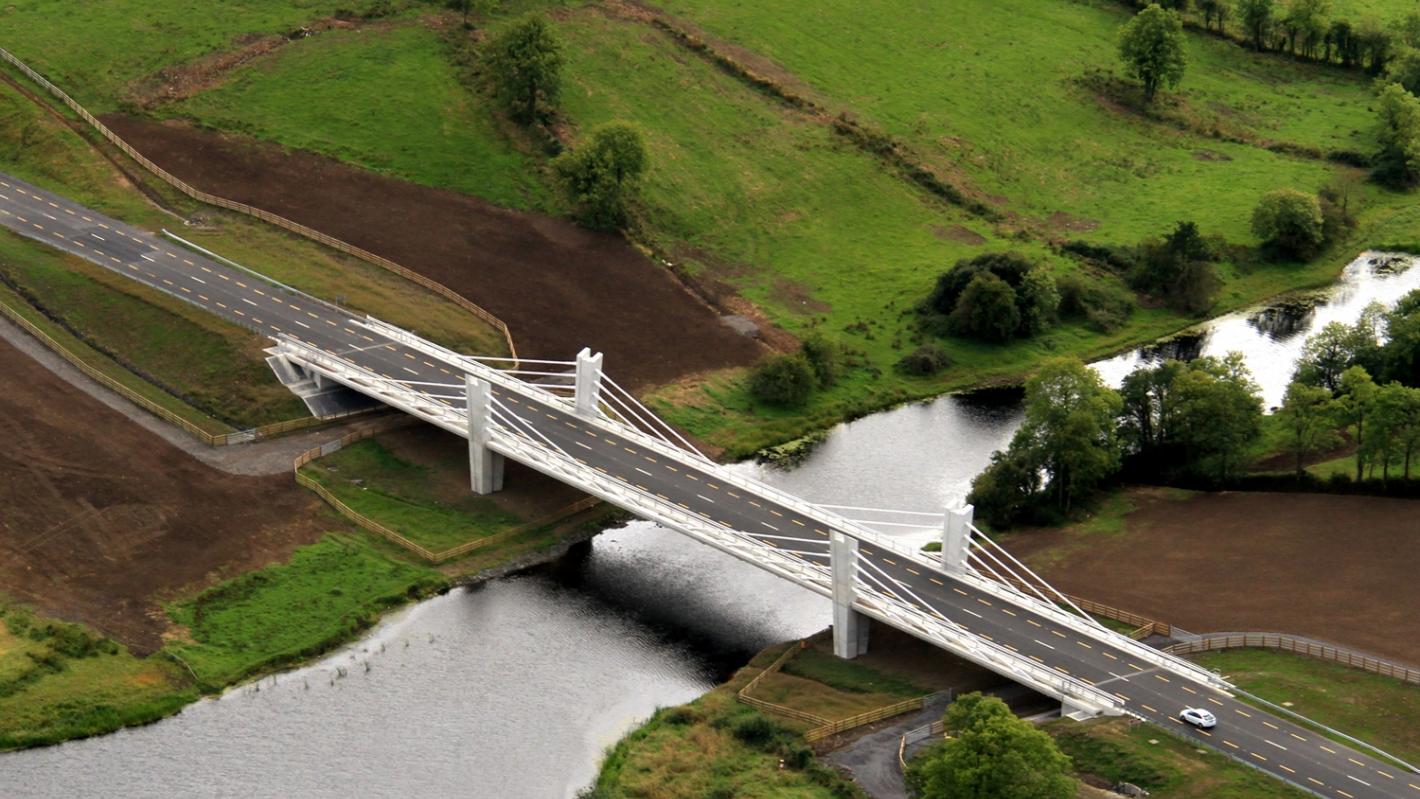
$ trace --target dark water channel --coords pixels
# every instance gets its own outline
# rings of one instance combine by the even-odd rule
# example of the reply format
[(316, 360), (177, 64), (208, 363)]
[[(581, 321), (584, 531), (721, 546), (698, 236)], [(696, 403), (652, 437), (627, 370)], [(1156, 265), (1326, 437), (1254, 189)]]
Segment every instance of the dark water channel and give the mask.
[[(393, 615), (362, 640), (319, 662), (201, 702), (158, 724), (40, 750), (0, 756), (0, 797), (147, 796), (279, 797), (454, 796), (501, 799), (569, 797), (593, 777), (601, 752), (656, 707), (684, 702), (708, 689), (764, 645), (821, 630), (830, 621), (827, 601), (651, 523), (638, 522), (599, 535), (586, 555), (546, 569), (430, 600)], [(909, 405), (839, 426), (803, 464), (789, 472), (748, 464), (738, 467), (809, 499), (836, 504), (934, 510), (963, 496), (971, 479), (1008, 440), (1020, 420), (1019, 391), (994, 391)], [(1351, 265), (1329, 299), (1313, 307), (1292, 307), (1223, 316), (1196, 334), (1096, 364), (1114, 382), (1142, 360), (1242, 350), (1271, 403), (1278, 401), (1304, 336), (1327, 321), (1354, 319), (1371, 300), (1392, 301), (1420, 285), (1420, 270), (1378, 270), (1364, 257)]]

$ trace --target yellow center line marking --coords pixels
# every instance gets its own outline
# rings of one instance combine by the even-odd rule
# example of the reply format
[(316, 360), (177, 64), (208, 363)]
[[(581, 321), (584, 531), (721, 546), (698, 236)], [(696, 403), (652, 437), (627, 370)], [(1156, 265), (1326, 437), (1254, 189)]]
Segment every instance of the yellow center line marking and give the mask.
[(1089, 644), (1078, 640), (1074, 643), (1088, 649), (1094, 648)]
[(671, 471), (679, 473), (679, 469), (669, 464), (666, 464), (665, 467)]
[(1029, 655), (1029, 658), (1035, 661), (1039, 662), (1043, 664), (1044, 662), (1041, 658), (1035, 655)]
[[(699, 482), (699, 478), (695, 475), (693, 473), (687, 472), (685, 476), (689, 479)], [(781, 514), (775, 514), (778, 515), (783, 515)]]
[(1282, 764), (1278, 764), (1278, 767), (1284, 770), (1289, 773), (1294, 774), (1296, 773), (1294, 769)]
[(1266, 726), (1272, 729), (1277, 730), (1281, 730), (1278, 726), (1270, 722), (1264, 720), (1262, 723)]
[(1026, 619), (1027, 623), (1037, 627), (1043, 627), (1040, 623), (1032, 619)]
[(921, 577), (921, 573), (914, 569), (910, 567), (905, 567), (905, 570), (910, 573)]
[(1209, 696), (1208, 701), (1214, 704), (1219, 706), (1223, 706), (1223, 703)]
[(791, 521), (795, 524), (805, 527), (807, 526), (805, 523), (797, 519), (792, 519)]
[(1245, 717), (1251, 718), (1252, 714), (1246, 712), (1240, 709), (1235, 709), (1236, 713)]
[(1115, 692), (1114, 695), (1122, 700), (1127, 701), (1131, 701), (1129, 697), (1121, 693)]
[(205, 301), (210, 301), (208, 297), (205, 295), (199, 293), (197, 296), (202, 300)]
[(179, 287), (181, 291), (182, 291), (186, 293), (192, 293), (191, 290), (186, 287)]
[(1141, 703), (1141, 707), (1147, 711), (1153, 713), (1158, 713), (1157, 709), (1154, 708), (1146, 704)]
[(1054, 635), (1063, 639), (1067, 638), (1066, 635), (1056, 630), (1049, 631)]
[(1183, 690), (1191, 694), (1197, 694), (1197, 691), (1185, 685), (1179, 687)]
[(953, 587), (953, 591), (963, 596), (968, 596), (967, 592), (964, 591), (959, 588)]
[(881, 559), (884, 561), (882, 562), (884, 562), (891, 565), (897, 565), (896, 562), (885, 557)]
[(1388, 773), (1380, 770), (1376, 770), (1376, 773), (1388, 779), (1394, 780), (1395, 777)]
[(1337, 754), (1336, 750), (1330, 748), (1324, 745), (1319, 745), (1319, 748), (1331, 754)]
[(265, 292), (258, 288), (254, 288), (253, 290), (257, 294), (262, 296), (266, 296)]
[(1290, 736), (1299, 741), (1306, 742), (1307, 739), (1293, 732), (1289, 732)]
[(300, 307), (293, 304), (288, 303), (288, 306), (293, 310), (297, 310), (297, 311), (301, 310)]
[(777, 510), (771, 508), (770, 513), (778, 517), (783, 517), (784, 514)]
[(929, 577), (929, 581), (936, 584), (940, 586), (946, 586), (943, 582), (934, 577)]
[(1129, 667), (1139, 671), (1144, 671), (1143, 667), (1137, 665), (1132, 663), (1127, 663)]
[(1171, 682), (1168, 678), (1156, 673), (1154, 676), (1161, 681), (1166, 682), (1166, 683)]
[(1365, 767), (1365, 763), (1354, 758), (1348, 757), (1348, 761), (1356, 765)]
[(1309, 781), (1319, 786), (1325, 786), (1325, 783), (1312, 777), (1307, 777), (1308, 781)]
[(1109, 652), (1105, 651), (1101, 653), (1106, 657), (1107, 657), (1113, 660), (1118, 660), (1117, 656)]
[(975, 600), (980, 603), (987, 606), (992, 606), (992, 603), (987, 600), (979, 597)]
[(1264, 756), (1255, 752), (1250, 751), (1249, 754), (1260, 761), (1267, 762), (1267, 758)]
[(1234, 749), (1239, 749), (1240, 747), (1232, 742), (1227, 740), (1223, 740), (1222, 743), (1227, 746)]
[(1354, 796), (1343, 790), (1338, 788), (1339, 789), (1335, 789), (1337, 794), (1338, 794), (1346, 799), (1354, 799)]

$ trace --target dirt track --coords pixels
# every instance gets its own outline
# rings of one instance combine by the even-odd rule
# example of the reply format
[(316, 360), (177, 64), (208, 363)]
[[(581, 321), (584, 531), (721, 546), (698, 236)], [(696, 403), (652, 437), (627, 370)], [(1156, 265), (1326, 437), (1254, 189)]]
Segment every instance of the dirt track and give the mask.
[(438, 281), (493, 312), (509, 325), (522, 356), (569, 359), (584, 345), (606, 353), (608, 371), (625, 385), (648, 386), (715, 368), (747, 364), (761, 353), (760, 345), (722, 325), (716, 313), (693, 296), (666, 271), (656, 266), (618, 237), (588, 232), (566, 221), (499, 208), (461, 193), (434, 189), (356, 169), (310, 153), (295, 152), (173, 123), (162, 124), (109, 114), (102, 121), (158, 164), (204, 190), (272, 211), (386, 257)]
[(197, 461), (56, 376), (5, 342), (0, 340), (0, 369), (6, 385), (0, 400), (0, 548), (0, 591), (60, 618), (86, 622), (144, 654), (158, 647), (165, 625), (155, 601), (167, 592), (206, 580), (210, 575), (251, 569), (286, 557), (297, 547), (317, 539), (331, 524), (320, 521), (318, 500), (295, 485), (288, 475), (249, 477), (229, 475)]
[(1420, 501), (1353, 496), (1249, 493), (1198, 494), (1183, 500), (1168, 500), (1141, 490), (1137, 509), (1126, 517), (1125, 533), (1081, 535), (1055, 529), (1011, 538), (1010, 550), (1044, 564), (1043, 576), (1062, 590), (1176, 624), (1190, 631), (1276, 631), (1307, 635), (1420, 664), (1420, 581), (1414, 576), (1420, 559)]

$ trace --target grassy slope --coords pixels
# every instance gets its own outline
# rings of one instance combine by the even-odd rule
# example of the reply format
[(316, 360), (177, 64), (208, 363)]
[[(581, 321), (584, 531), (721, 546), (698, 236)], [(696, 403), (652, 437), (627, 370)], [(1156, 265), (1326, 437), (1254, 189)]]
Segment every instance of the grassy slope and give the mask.
[(1420, 687), (1345, 666), (1279, 651), (1241, 649), (1201, 654), (1193, 658), (1208, 668), (1220, 670), (1239, 686), (1269, 701), (1279, 704), (1286, 702), (1297, 712), (1380, 747), (1412, 762), (1420, 760)]
[(389, 29), (328, 33), (284, 47), (268, 59), (235, 71), (226, 85), (177, 106), (181, 113), (226, 130), (236, 130), (431, 185), (453, 188), (513, 208), (546, 208), (551, 196), (539, 178), (535, 163), (503, 141), (481, 99), (463, 88), (436, 31), (414, 19)]
[(308, 465), (303, 470), (355, 510), (388, 526), (419, 544), (436, 552), (485, 536), (519, 523), (521, 519), (499, 508), (492, 498), (478, 496), (464, 491), (456, 498), (435, 495), (428, 477), (429, 469), (403, 461), (375, 440), (364, 440)]

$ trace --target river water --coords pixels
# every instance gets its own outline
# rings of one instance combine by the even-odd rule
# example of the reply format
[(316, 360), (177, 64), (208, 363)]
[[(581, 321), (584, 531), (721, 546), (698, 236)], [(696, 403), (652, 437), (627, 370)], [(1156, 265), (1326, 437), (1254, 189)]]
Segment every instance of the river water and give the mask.
[[(569, 797), (594, 777), (601, 752), (657, 707), (682, 703), (707, 690), (769, 643), (815, 633), (831, 621), (828, 601), (649, 522), (635, 522), (596, 537), (588, 553), (549, 568), (431, 599), (390, 616), (363, 639), (318, 662), (192, 705), (176, 716), (153, 725), (39, 750), (0, 755), (0, 797), (142, 796), (307, 797), (453, 796), (504, 799)], [(790, 472), (746, 463), (735, 467), (811, 500), (847, 505), (934, 510), (963, 497), (971, 479), (1008, 440), (1021, 419), (1020, 392), (1003, 390), (943, 398), (893, 409), (837, 427), (802, 464)], [(1420, 286), (1420, 270), (1377, 270), (1367, 256), (1349, 266), (1329, 300), (1313, 308), (1240, 313), (1214, 320), (1198, 333), (1095, 364), (1114, 383), (1142, 360), (1242, 350), (1272, 405), (1278, 402), (1303, 339), (1327, 321), (1352, 321), (1371, 300), (1391, 301)]]

